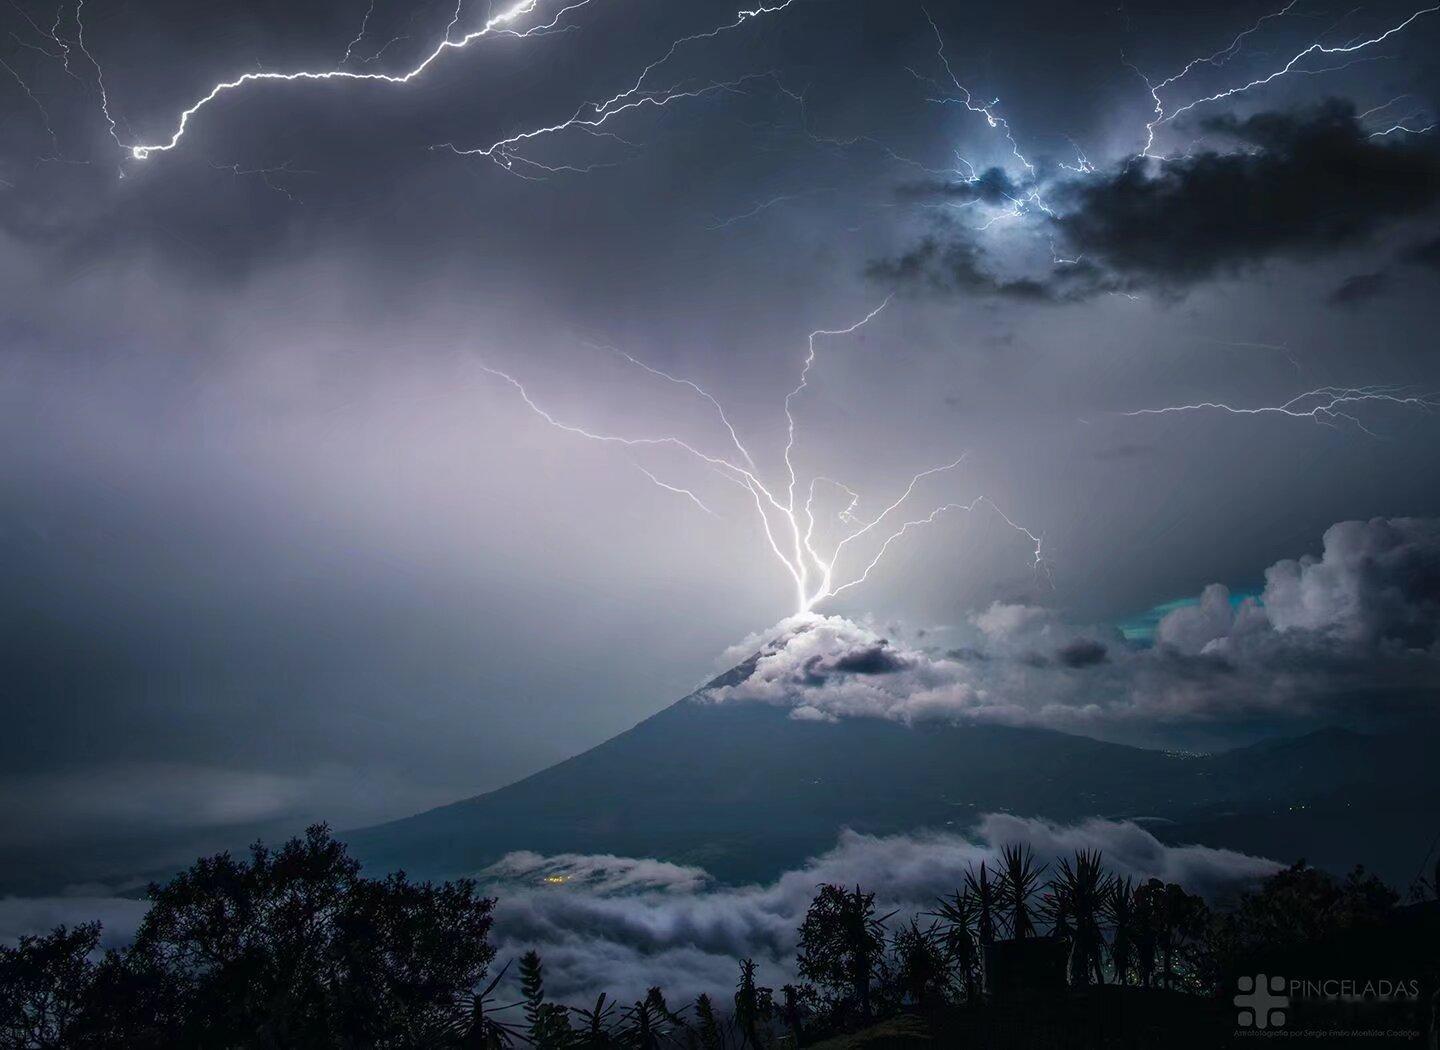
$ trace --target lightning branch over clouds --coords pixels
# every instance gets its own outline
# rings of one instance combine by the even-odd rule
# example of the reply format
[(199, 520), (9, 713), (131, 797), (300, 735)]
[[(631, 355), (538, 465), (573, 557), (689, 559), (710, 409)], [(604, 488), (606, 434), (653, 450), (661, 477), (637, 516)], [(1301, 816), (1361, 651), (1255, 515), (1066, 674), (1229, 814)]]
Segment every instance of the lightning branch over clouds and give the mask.
[(1440, 393), (1408, 394), (1399, 388), (1380, 386), (1348, 388), (1326, 386), (1306, 391), (1278, 404), (1246, 407), (1210, 401), (1135, 410), (1121, 413), (1129, 417), (1204, 412), (1220, 412), (1236, 415), (1269, 416), (1273, 415), (1306, 420), (1333, 427), (1348, 423), (1371, 436), (1376, 436), (1356, 413), (1360, 408), (1381, 405), (1428, 410), (1440, 408)]
[[(267, 83), (347, 81), (405, 85), (423, 76), (448, 52), (464, 50), (490, 37), (528, 38), (576, 29), (566, 17), (590, 4), (592, 0), (569, 0), (547, 16), (537, 15), (542, 0), (521, 0), (493, 15), (469, 32), (457, 32), (464, 4), (458, 4), (441, 40), (414, 65), (398, 73), (355, 69), (356, 50), (369, 33), (375, 4), (368, 7), (355, 36), (348, 41), (336, 67), (321, 70), (251, 71), (217, 83), (179, 112), (168, 134), (149, 141), (124, 142), (119, 121), (113, 115), (103, 70), (85, 44), (83, 13), (85, 0), (79, 0), (73, 14), (76, 29), (72, 41), (59, 35), (60, 16), (47, 38), (59, 48), (57, 54), (70, 74), (70, 50), (73, 45), (94, 68), (94, 82), (110, 135), (132, 160), (145, 160), (178, 148), (198, 115), (219, 98)], [(674, 102), (738, 89), (754, 76), (697, 84), (680, 81), (665, 89), (650, 88), (649, 78), (688, 45), (714, 39), (755, 20), (785, 10), (795, 0), (780, 0), (738, 10), (731, 21), (677, 38), (662, 54), (644, 66), (629, 85), (607, 99), (583, 103), (569, 119), (519, 132), (488, 146), (465, 149), (446, 142), (434, 147), (466, 155), (485, 156), (514, 173), (576, 173), (591, 170), (598, 165), (548, 165), (523, 156), (518, 150), (534, 140), (572, 130), (623, 140), (600, 128), (619, 114), (643, 107), (664, 107)], [(373, 63), (397, 37), (361, 62)]]
[(1404, 18), (1372, 36), (1335, 45), (1316, 40), (1295, 53), (1281, 65), (1242, 83), (1168, 107), (1161, 95), (1162, 91), (1182, 82), (1199, 66), (1221, 67), (1241, 53), (1246, 38), (1257, 32), (1268, 22), (1283, 18), (1291, 12), (1299, 0), (1291, 0), (1283, 8), (1262, 17), (1235, 37), (1226, 47), (1210, 55), (1193, 59), (1174, 75), (1153, 83), (1141, 73), (1154, 103), (1153, 117), (1146, 125), (1146, 143), (1139, 156), (1149, 157), (1154, 146), (1156, 129), (1199, 107), (1221, 102), (1269, 85), (1287, 75), (1304, 75), (1336, 71), (1347, 67), (1349, 63), (1317, 70), (1301, 68), (1310, 56), (1350, 56), (1380, 44), (1403, 32), (1422, 17), (1440, 11), (1440, 4), (1414, 10)]
[[(939, 505), (923, 516), (898, 522), (899, 513), (925, 479), (954, 471), (965, 462), (966, 456), (915, 473), (895, 499), (868, 520), (857, 513), (862, 496), (845, 483), (818, 474), (802, 485), (794, 456), (798, 433), (794, 402), (804, 391), (818, 355), (818, 339), (855, 334), (889, 306), (889, 298), (850, 325), (810, 331), (797, 385), (783, 399), (787, 436), (782, 455), (785, 471), (783, 486), (766, 481), (720, 401), (697, 384), (648, 365), (625, 352), (605, 347), (644, 371), (673, 384), (684, 386), (711, 404), (739, 457), (713, 455), (674, 435), (634, 437), (591, 430), (559, 419), (536, 401), (518, 378), (485, 363), (479, 367), (513, 387), (529, 409), (549, 425), (585, 439), (635, 449), (664, 446), (680, 450), (749, 493), (769, 548), (794, 585), (795, 615), (806, 616), (822, 603), (865, 582), (882, 561), (892, 545), (913, 530), (931, 524), (946, 513), (974, 511), (987, 504), (1005, 524), (1032, 543), (1035, 571), (1046, 570), (1042, 537), (1017, 523), (987, 496)], [(845, 531), (827, 548), (817, 537), (816, 488), (823, 484), (835, 487), (850, 500), (833, 518)], [(691, 490), (663, 481), (642, 465), (641, 471), (660, 488), (686, 497), (706, 513), (716, 513)], [(851, 559), (841, 560), (849, 547), (870, 535), (875, 543), (868, 560), (846, 569)]]

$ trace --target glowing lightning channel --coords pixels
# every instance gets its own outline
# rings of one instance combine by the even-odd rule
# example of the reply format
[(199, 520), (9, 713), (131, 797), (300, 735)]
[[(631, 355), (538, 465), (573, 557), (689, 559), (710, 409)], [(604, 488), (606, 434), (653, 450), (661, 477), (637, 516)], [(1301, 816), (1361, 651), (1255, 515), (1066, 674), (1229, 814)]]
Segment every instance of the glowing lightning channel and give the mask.
[[(807, 387), (809, 372), (816, 358), (816, 338), (820, 336), (832, 336), (852, 334), (865, 325), (887, 307), (893, 296), (888, 296), (883, 302), (854, 324), (842, 329), (812, 331), (808, 337), (808, 351), (802, 367), (797, 385), (784, 398), (784, 411), (787, 423), (787, 440), (784, 452), (784, 460), (788, 476), (787, 494), (788, 498), (787, 505), (794, 520), (795, 491), (797, 480), (792, 454), (796, 438), (796, 425), (791, 405), (794, 398)], [(806, 546), (802, 538), (797, 519), (793, 521), (795, 538), (796, 560), (799, 565), (801, 590), (803, 595), (808, 583), (808, 571), (802, 549)], [(815, 553), (812, 549), (807, 552), (815, 561)], [(813, 606), (815, 598), (808, 603)], [(828, 573), (828, 568), (821, 563)]]
[(1257, 32), (1266, 22), (1281, 18), (1291, 11), (1300, 0), (1291, 0), (1283, 8), (1263, 16), (1248, 28), (1242, 31), (1225, 47), (1211, 55), (1193, 59), (1177, 73), (1157, 83), (1153, 83), (1132, 64), (1126, 63), (1146, 84), (1155, 105), (1155, 120), (1146, 125), (1147, 141), (1141, 156), (1147, 156), (1153, 145), (1156, 126), (1165, 120), (1166, 114), (1159, 92), (1183, 79), (1199, 65), (1222, 66), (1239, 53), (1246, 38)]
[(960, 98), (947, 97), (936, 101), (951, 102), (958, 101), (970, 112), (982, 115), (991, 129), (1001, 130), (1012, 147), (1012, 153), (1033, 178), (1036, 169), (1021, 152), (1007, 121), (991, 111), (998, 102), (998, 98), (987, 104), (976, 104), (970, 91), (958, 79), (945, 53), (943, 36), (928, 9), (921, 8), (937, 40), (936, 55), (956, 90), (960, 92)]
[[(775, 79), (773, 73), (752, 74), (727, 82), (717, 82), (691, 87), (677, 85), (658, 91), (645, 89), (646, 81), (654, 71), (668, 62), (684, 44), (715, 38), (760, 17), (785, 10), (795, 0), (780, 0), (769, 6), (761, 4), (752, 9), (741, 9), (732, 21), (706, 31), (692, 34), (673, 42), (663, 55), (647, 64), (629, 87), (602, 101), (592, 101), (581, 104), (570, 117), (552, 124), (516, 133), (481, 147), (461, 148), (451, 143), (440, 143), (432, 149), (447, 149), (460, 156), (477, 156), (491, 160), (515, 174), (517, 165), (550, 171), (556, 170), (529, 159), (518, 152), (526, 143), (572, 130), (594, 133), (619, 114), (645, 107), (663, 108), (677, 101), (702, 97), (716, 92), (738, 91), (744, 83), (765, 79)], [(563, 166), (559, 170), (587, 170)]]
[(1307, 419), (1326, 426), (1336, 426), (1339, 421), (1348, 422), (1369, 436), (1377, 436), (1368, 429), (1350, 407), (1368, 404), (1387, 404), (1426, 410), (1440, 408), (1440, 394), (1406, 395), (1397, 387), (1374, 386), (1351, 388), (1325, 386), (1304, 392), (1278, 405), (1241, 407), (1219, 402), (1203, 402), (1137, 410), (1120, 413), (1129, 417), (1215, 411), (1238, 415), (1276, 415), (1299, 419)]
[[(562, 421), (538, 404), (520, 381), (509, 374), (482, 363), (481, 369), (511, 385), (534, 414), (556, 429), (594, 441), (634, 448), (667, 446), (679, 449), (750, 493), (769, 547), (795, 585), (796, 614), (808, 613), (820, 603), (866, 581), (895, 542), (914, 529), (932, 523), (947, 510), (975, 510), (983, 503), (989, 505), (1006, 524), (1032, 541), (1035, 569), (1045, 568), (1041, 538), (1013, 521), (985, 496), (966, 504), (950, 503), (938, 507), (927, 516), (888, 526), (889, 532), (875, 532), (881, 543), (869, 561), (854, 574), (837, 583), (837, 566), (843, 553), (852, 543), (882, 527), (907, 502), (923, 479), (953, 470), (963, 464), (965, 457), (915, 473), (900, 495), (867, 522), (856, 514), (861, 498), (855, 490), (834, 479), (816, 476), (810, 480), (804, 504), (797, 504), (798, 475), (792, 460), (797, 428), (791, 401), (803, 390), (816, 357), (816, 338), (852, 334), (878, 315), (888, 303), (888, 299), (857, 322), (842, 328), (811, 331), (799, 381), (784, 401), (788, 437), (784, 451), (786, 479), (782, 497), (762, 479), (752, 457), (718, 399), (692, 381), (657, 369), (620, 350), (605, 347), (639, 368), (668, 382), (686, 387), (711, 405), (740, 455), (740, 460), (712, 455), (675, 436), (633, 437), (596, 431)], [(835, 518), (848, 529), (827, 554), (821, 551), (815, 537), (817, 520), (814, 510), (817, 484), (830, 484), (850, 498), (848, 504)], [(663, 490), (685, 496), (705, 512), (715, 514), (693, 491), (663, 481), (642, 466), (638, 469)]]
[(1148, 157), (1154, 142), (1155, 129), (1200, 106), (1215, 103), (1267, 85), (1293, 72), (1308, 72), (1296, 69), (1299, 64), (1312, 55), (1350, 55), (1381, 43), (1402, 32), (1423, 16), (1440, 11), (1440, 4), (1415, 10), (1402, 20), (1375, 36), (1337, 46), (1328, 46), (1319, 41), (1315, 41), (1291, 57), (1279, 68), (1246, 83), (1195, 99), (1168, 112), (1159, 94), (1161, 89), (1179, 82), (1199, 64), (1216, 65), (1234, 55), (1245, 37), (1257, 30), (1268, 20), (1281, 17), (1294, 7), (1296, 0), (1292, 0), (1284, 8), (1262, 18), (1235, 39), (1229, 47), (1209, 57), (1194, 60), (1173, 76), (1153, 85), (1146, 81), (1155, 104), (1154, 118), (1147, 125), (1147, 143), (1140, 156)]
[(475, 42), (491, 36), (502, 35), (523, 38), (542, 34), (554, 29), (565, 15), (588, 4), (591, 0), (575, 0), (559, 9), (549, 21), (521, 30), (512, 27), (515, 22), (534, 12), (540, 0), (520, 0), (520, 2), (491, 17), (477, 29), (455, 38), (450, 35), (455, 23), (453, 18), (444, 37), (417, 65), (403, 73), (361, 72), (343, 69), (288, 72), (255, 71), (243, 74), (232, 80), (219, 82), (190, 106), (181, 112), (171, 136), (165, 141), (127, 146), (132, 157), (139, 160), (174, 149), (181, 141), (196, 114), (220, 96), (251, 83), (342, 80), (382, 82), (392, 84), (406, 84), (420, 76), (447, 51), (464, 49)]
[(697, 494), (688, 489), (670, 484), (660, 479), (645, 467), (639, 464), (635, 464), (638, 470), (657, 486), (667, 491), (685, 496), (702, 511), (714, 517), (720, 516), (703, 502)]
[(741, 441), (738, 434), (719, 401), (691, 380), (680, 378), (649, 365), (626, 352), (609, 345), (592, 344), (598, 349), (606, 350), (621, 357), (633, 365), (671, 383), (689, 388), (712, 405), (716, 411), (722, 424), (726, 429), (735, 448), (739, 451), (751, 468), (755, 468), (755, 463)]

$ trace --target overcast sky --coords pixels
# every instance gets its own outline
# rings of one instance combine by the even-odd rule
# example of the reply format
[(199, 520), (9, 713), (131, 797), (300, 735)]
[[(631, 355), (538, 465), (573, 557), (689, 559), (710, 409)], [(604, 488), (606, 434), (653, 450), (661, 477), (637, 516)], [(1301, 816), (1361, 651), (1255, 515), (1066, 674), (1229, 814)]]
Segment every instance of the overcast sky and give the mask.
[[(750, 493), (676, 447), (605, 444), (547, 425), (492, 368), (507, 372), (559, 422), (629, 438), (674, 435), (711, 455), (738, 456), (710, 403), (613, 352), (697, 383), (719, 400), (768, 486), (784, 490), (785, 396), (798, 383), (811, 331), (846, 329), (889, 302), (854, 334), (819, 337), (806, 388), (793, 401), (799, 476), (843, 480), (874, 516), (921, 470), (967, 457), (961, 468), (922, 479), (905, 513), (987, 498), (901, 536), (869, 578), (820, 610), (915, 631), (965, 623), (996, 602), (1045, 607), (1073, 623), (1116, 624), (1216, 583), (1258, 594), (1273, 562), (1321, 552), (1323, 532), (1339, 520), (1440, 515), (1440, 417), (1413, 402), (1347, 400), (1336, 415), (1225, 412), (1123, 413), (1204, 402), (1275, 407), (1315, 387), (1383, 387), (1391, 399), (1440, 391), (1436, 120), (1440, 15), (1386, 2), (1360, 8), (1201, 3), (968, 5), (798, 0), (740, 17), (724, 2), (536, 4), (400, 82), (361, 79), (249, 80), (180, 117), (216, 85), (247, 73), (339, 70), (402, 76), (486, 24), (485, 5), (239, 2), (206, 5), (89, 0), (79, 12), (16, 0), (0, 50), (0, 704), (0, 802), (14, 819), (6, 861), (105, 836), (147, 842), (322, 817), (345, 827), (488, 790), (610, 736), (710, 678), (724, 649), (795, 611), (794, 583), (767, 544)], [(850, 500), (820, 483), (822, 532)]]

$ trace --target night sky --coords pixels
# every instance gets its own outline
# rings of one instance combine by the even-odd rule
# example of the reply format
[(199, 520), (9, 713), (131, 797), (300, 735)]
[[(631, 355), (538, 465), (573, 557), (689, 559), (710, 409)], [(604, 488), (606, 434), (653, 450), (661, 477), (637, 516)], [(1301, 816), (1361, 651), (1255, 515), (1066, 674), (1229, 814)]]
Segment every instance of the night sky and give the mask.
[[(710, 402), (623, 357), (696, 383), (719, 401), (769, 486), (785, 490), (786, 412), (814, 331), (862, 328), (824, 337), (793, 409), (802, 490), (817, 475), (859, 492), (858, 521), (884, 510), (917, 472), (966, 457), (959, 468), (922, 478), (892, 525), (964, 503), (898, 538), (866, 582), (821, 605), (836, 652), (812, 654), (886, 687), (813, 701), (816, 714), (960, 712), (1162, 746), (1218, 746), (1318, 724), (1415, 718), (1440, 680), (1440, 400), (1440, 129), (1440, 10), (1396, 4), (1083, 3), (945, 4), (796, 0), (743, 14), (721, 2), (544, 3), (512, 14), (471, 3), (170, 3), (13, 1), (0, 51), (0, 808), (7, 813), (0, 882), (49, 853), (123, 841), (155, 863), (205, 843), (318, 818), (353, 827), (490, 789), (596, 743), (680, 697), (745, 651), (741, 640), (796, 612), (795, 586), (765, 540), (749, 491), (677, 446), (607, 444), (548, 426), (497, 369), (561, 423), (628, 438), (675, 436), (711, 455), (738, 455)], [(183, 110), (242, 73), (343, 70), (400, 77), (499, 14), (491, 33), (442, 52), (410, 80), (251, 80), (196, 110), (173, 148), (137, 158), (134, 147), (170, 142)], [(851, 498), (827, 480), (816, 487), (821, 534), (834, 537)], [(1178, 620), (1146, 612), (1184, 599)]]

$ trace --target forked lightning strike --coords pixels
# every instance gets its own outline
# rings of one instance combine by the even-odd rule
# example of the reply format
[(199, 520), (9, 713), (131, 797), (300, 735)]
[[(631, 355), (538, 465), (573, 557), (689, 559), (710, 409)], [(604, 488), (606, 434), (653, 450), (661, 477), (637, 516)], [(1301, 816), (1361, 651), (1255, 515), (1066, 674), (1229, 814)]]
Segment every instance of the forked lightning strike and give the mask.
[(1281, 404), (1250, 407), (1236, 406), (1220, 402), (1202, 402), (1123, 412), (1125, 416), (1161, 415), (1211, 411), (1239, 415), (1276, 415), (1299, 419), (1307, 419), (1323, 425), (1336, 426), (1342, 422), (1349, 423), (1370, 436), (1376, 436), (1355, 413), (1361, 405), (1385, 405), (1426, 410), (1440, 408), (1440, 394), (1405, 394), (1400, 388), (1378, 386), (1347, 388), (1325, 386), (1304, 392)]
[(1157, 83), (1152, 83), (1141, 74), (1154, 102), (1154, 115), (1146, 127), (1146, 142), (1140, 156), (1149, 157), (1154, 144), (1156, 129), (1201, 106), (1216, 103), (1268, 85), (1286, 75), (1334, 71), (1328, 70), (1306, 70), (1298, 67), (1312, 55), (1348, 56), (1382, 43), (1407, 29), (1413, 23), (1424, 16), (1440, 11), (1440, 3), (1412, 11), (1408, 16), (1374, 36), (1333, 46), (1317, 40), (1294, 54), (1281, 66), (1239, 85), (1193, 99), (1173, 109), (1168, 109), (1160, 94), (1162, 90), (1184, 80), (1199, 65), (1221, 66), (1238, 54), (1246, 38), (1257, 31), (1268, 21), (1283, 17), (1295, 7), (1298, 0), (1291, 0), (1283, 8), (1262, 17), (1248, 29), (1242, 32), (1225, 48), (1209, 56), (1192, 60), (1179, 72)]
[[(770, 549), (795, 585), (796, 614), (809, 613), (820, 603), (865, 582), (897, 539), (951, 511), (972, 511), (987, 503), (1006, 524), (1033, 543), (1034, 568), (1043, 570), (1042, 538), (1016, 523), (984, 495), (966, 503), (948, 503), (935, 508), (925, 517), (885, 526), (925, 478), (953, 470), (965, 462), (963, 455), (948, 463), (923, 470), (911, 477), (901, 494), (868, 521), (856, 515), (861, 496), (851, 487), (827, 477), (811, 477), (803, 504), (797, 502), (798, 477), (793, 456), (797, 430), (792, 401), (803, 392), (817, 357), (817, 338), (853, 334), (874, 319), (888, 305), (888, 300), (848, 327), (811, 331), (798, 383), (783, 400), (788, 434), (783, 456), (786, 476), (783, 490), (767, 485), (718, 399), (693, 382), (655, 368), (623, 352), (605, 346), (638, 367), (669, 382), (689, 388), (714, 408), (740, 458), (712, 455), (675, 436), (633, 437), (599, 432), (562, 421), (538, 404), (518, 379), (485, 363), (481, 369), (511, 385), (532, 412), (555, 428), (587, 439), (632, 448), (667, 446), (680, 450), (749, 492)], [(824, 483), (835, 487), (850, 498), (847, 506), (834, 517), (849, 530), (826, 553), (816, 539), (815, 486)], [(844, 577), (839, 572), (841, 557), (850, 545), (872, 533), (883, 539), (866, 564)], [(693, 491), (665, 482), (641, 465), (640, 470), (661, 489), (683, 495), (707, 513), (715, 514)]]
[[(260, 82), (364, 81), (403, 85), (421, 76), (447, 52), (460, 50), (491, 36), (526, 38), (569, 29), (561, 22), (568, 14), (588, 5), (592, 0), (570, 0), (544, 21), (522, 28), (518, 24), (539, 8), (540, 0), (522, 0), (488, 19), (478, 28), (461, 35), (453, 35), (462, 7), (458, 5), (441, 41), (413, 67), (400, 73), (358, 71), (344, 68), (285, 72), (256, 70), (216, 84), (180, 113), (168, 138), (146, 143), (122, 144), (132, 158), (142, 160), (177, 148), (197, 114), (223, 95)], [(442, 144), (460, 154), (488, 156), (512, 171), (518, 165), (545, 171), (587, 171), (567, 165), (548, 166), (517, 155), (514, 148), (533, 139), (572, 129), (593, 131), (620, 113), (643, 106), (663, 106), (678, 100), (735, 88), (746, 79), (683, 89), (679, 87), (657, 92), (645, 89), (647, 78), (688, 43), (714, 38), (759, 17), (786, 9), (794, 0), (779, 0), (738, 11), (733, 20), (709, 30), (693, 33), (674, 41), (663, 55), (646, 65), (629, 87), (604, 101), (584, 103), (569, 120), (522, 132), (483, 148), (464, 149)], [(366, 35), (374, 8), (372, 3), (356, 37), (348, 43), (340, 65), (349, 62), (359, 41)], [(103, 86), (103, 74), (95, 64), (103, 106), (113, 136), (120, 141)]]
[[(658, 90), (646, 89), (645, 84), (651, 74), (670, 60), (687, 43), (713, 39), (763, 15), (776, 13), (788, 7), (795, 0), (779, 0), (768, 7), (764, 4), (739, 11), (733, 21), (703, 32), (694, 33), (674, 41), (662, 56), (646, 64), (630, 86), (607, 99), (583, 103), (567, 118), (552, 124), (516, 133), (485, 146), (461, 148), (449, 142), (431, 148), (446, 149), (463, 156), (477, 156), (492, 160), (508, 171), (519, 174), (527, 167), (549, 172), (557, 170), (523, 156), (519, 151), (524, 145), (538, 139), (574, 130), (595, 134), (613, 118), (622, 113), (646, 107), (663, 108), (677, 101), (702, 97), (719, 92), (735, 91), (748, 82), (774, 78), (772, 73), (751, 74), (726, 82), (716, 82), (690, 87), (681, 84)], [(584, 171), (589, 169), (563, 166), (561, 170)]]

